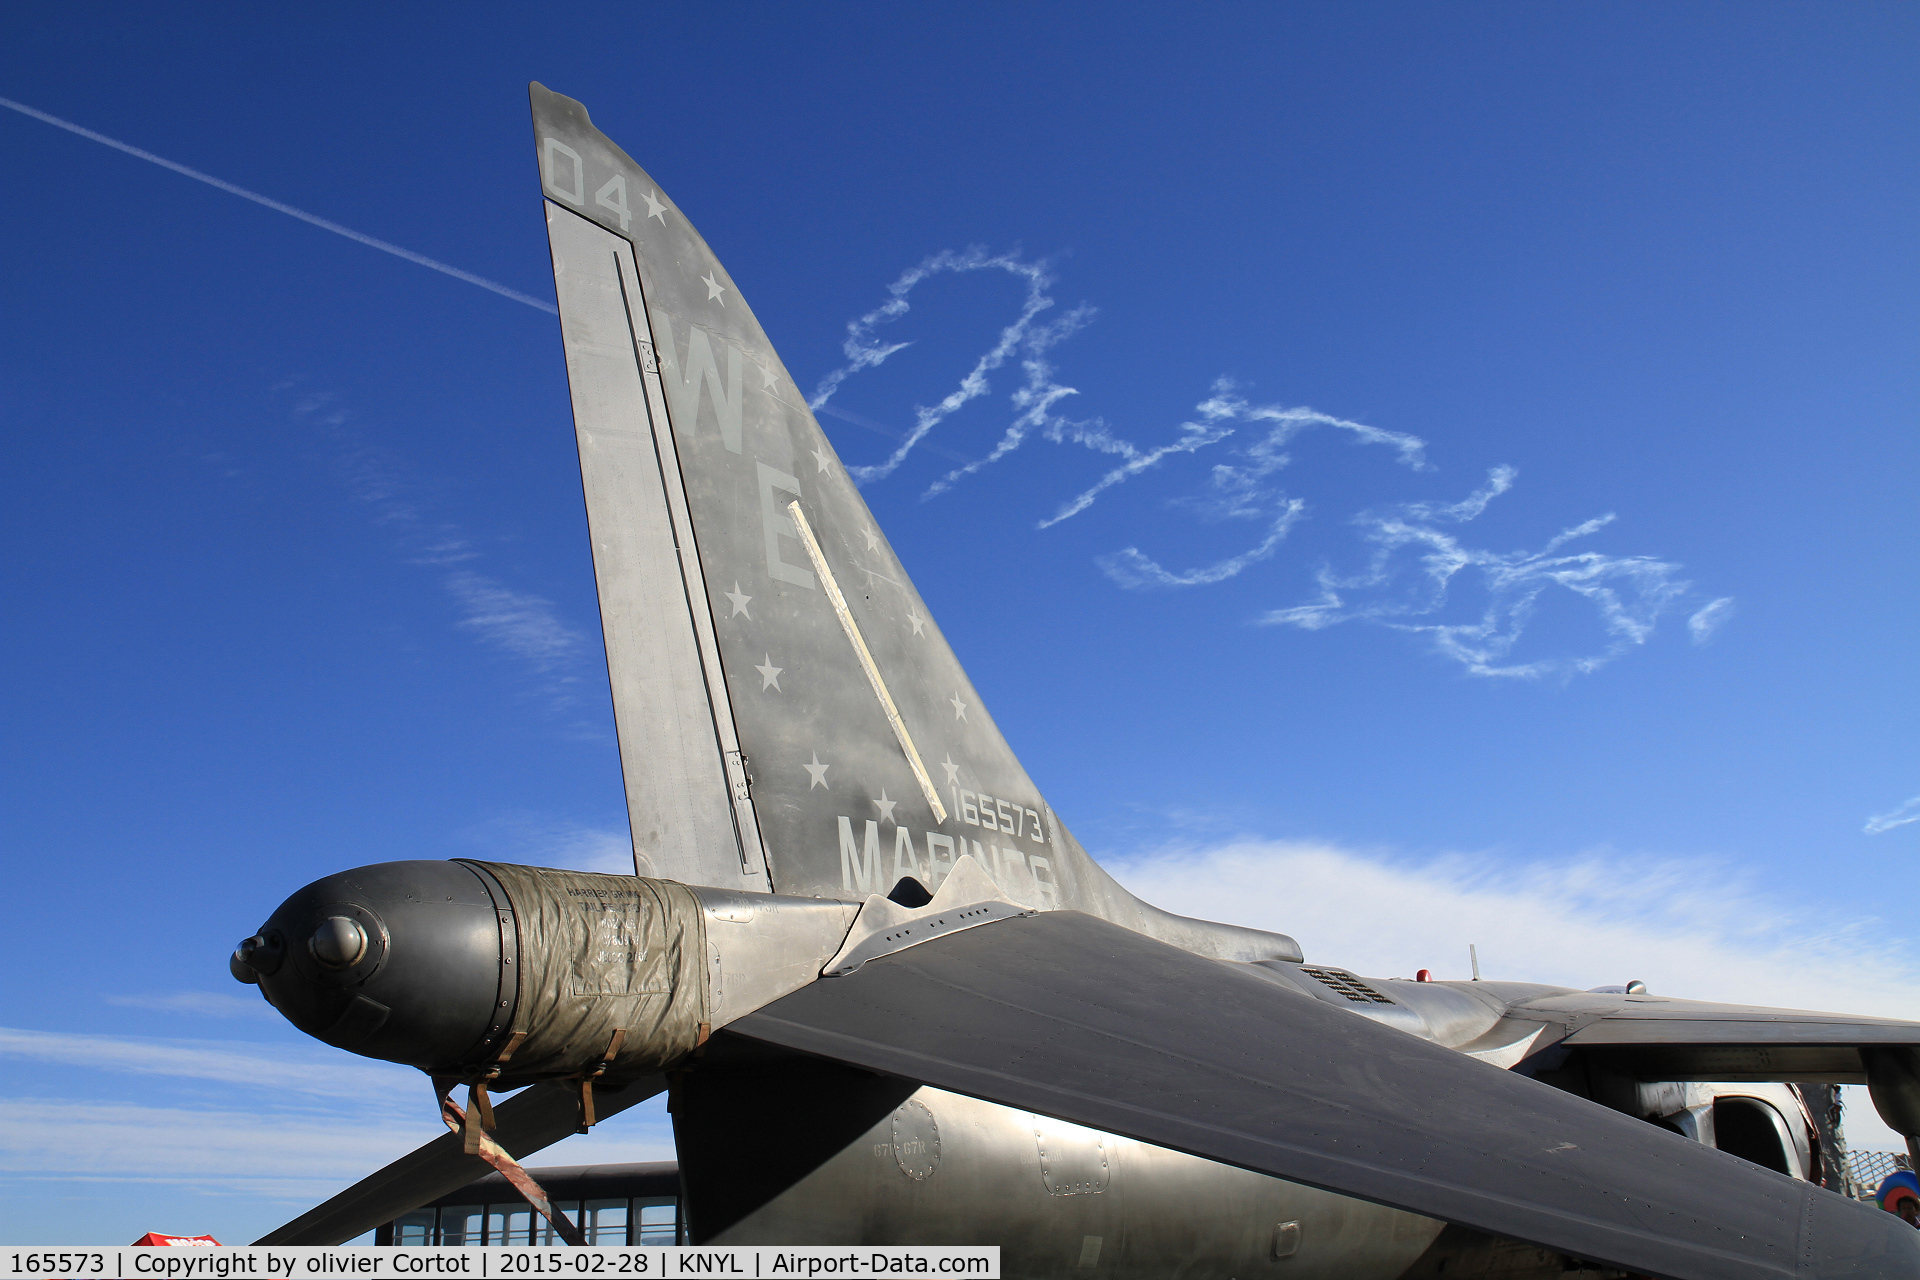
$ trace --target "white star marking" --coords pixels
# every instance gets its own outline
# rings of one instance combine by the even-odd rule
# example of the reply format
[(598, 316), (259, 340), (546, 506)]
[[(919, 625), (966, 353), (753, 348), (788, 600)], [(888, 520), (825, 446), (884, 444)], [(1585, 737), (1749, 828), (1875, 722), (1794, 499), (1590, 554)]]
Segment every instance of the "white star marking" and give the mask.
[(762, 366), (759, 371), (763, 380), (763, 389), (770, 389), (776, 385), (777, 377), (769, 366)]
[(655, 193), (649, 193), (641, 196), (648, 208), (647, 216), (664, 222), (663, 210), (666, 206), (656, 198)]
[(949, 700), (955, 711), (956, 720), (966, 720), (966, 709), (968, 705), (958, 698), (957, 691)]
[(863, 529), (862, 533), (867, 545), (867, 551), (877, 551), (879, 544), (877, 537), (871, 530)]
[(723, 594), (732, 603), (732, 612), (729, 617), (745, 614), (751, 621), (751, 616), (747, 606), (753, 597), (742, 593), (736, 579), (732, 591)]
[(708, 288), (708, 300), (719, 300), (724, 307), (724, 301), (721, 296), (726, 287), (718, 283), (710, 272), (701, 278)]
[(803, 766), (810, 773), (810, 790), (816, 787), (824, 787), (830, 790), (830, 785), (825, 780), (824, 775), (830, 765), (819, 762), (816, 750), (812, 755), (812, 763)]
[(816, 446), (813, 453), (818, 465), (818, 471), (824, 473), (829, 469), (830, 457), (822, 448)]
[(926, 619), (910, 611), (908, 618), (914, 636), (924, 636), (924, 628)]
[(754, 668), (763, 676), (763, 691), (770, 686), (776, 691), (782, 691), (778, 679), (784, 668), (772, 666), (770, 655), (764, 655), (762, 664)]
[(884, 787), (879, 800), (875, 802), (877, 808), (881, 810), (884, 821), (891, 823), (896, 822), (893, 811), (898, 802), (887, 799)]
[(950, 785), (956, 785), (959, 766), (951, 761), (950, 754), (940, 764), (947, 773), (946, 782)]

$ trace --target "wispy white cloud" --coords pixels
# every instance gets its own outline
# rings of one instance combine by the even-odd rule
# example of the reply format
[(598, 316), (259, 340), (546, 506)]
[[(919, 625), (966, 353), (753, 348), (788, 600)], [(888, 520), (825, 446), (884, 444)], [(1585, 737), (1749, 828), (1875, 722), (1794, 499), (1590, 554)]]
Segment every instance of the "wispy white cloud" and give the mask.
[[(819, 406), (817, 412), (854, 425), (896, 441), (904, 440), (907, 433), (893, 428), (864, 415), (847, 410), (841, 406), (826, 404)], [(958, 452), (923, 440), (916, 447), (923, 452), (938, 455), (956, 463), (965, 464), (969, 458)]]
[[(1213, 465), (1205, 491), (1184, 501), (1202, 515), (1216, 519), (1260, 516), (1286, 496), (1271, 486), (1271, 477), (1292, 463), (1288, 447), (1302, 434), (1320, 426), (1348, 434), (1354, 444), (1388, 446), (1396, 455), (1396, 462), (1414, 472), (1430, 469), (1425, 457), (1426, 442), (1419, 437), (1329, 415), (1308, 407), (1252, 403), (1232, 378), (1216, 379), (1208, 397), (1196, 406), (1201, 422), (1181, 424), (1183, 433), (1235, 423), (1255, 430), (1229, 460)], [(1076, 498), (1050, 524), (1085, 507)], [(1223, 439), (1234, 431), (1224, 431), (1215, 438)]]
[(323, 434), (335, 450), (335, 467), (350, 499), (366, 511), (374, 524), (390, 532), (403, 563), (443, 572), (440, 582), (460, 611), (456, 625), (492, 647), (523, 661), (537, 680), (537, 687), (557, 712), (571, 706), (575, 668), (588, 643), (582, 632), (565, 620), (550, 599), (518, 589), (472, 566), (482, 555), (466, 531), (454, 522), (433, 518), (430, 485), (423, 485), (391, 450), (367, 438), (354, 415), (331, 391), (299, 390), (291, 380), (274, 389), (281, 392), (296, 391), (289, 408), (296, 419)]
[[(1564, 530), (1535, 551), (1498, 552), (1469, 546), (1445, 527), (1461, 525), (1483, 514), (1491, 500), (1512, 488), (1517, 472), (1505, 465), (1491, 470), (1487, 484), (1457, 504), (1405, 503), (1355, 516), (1363, 540), (1375, 547), (1363, 569), (1343, 575), (1324, 565), (1316, 574), (1319, 596), (1306, 604), (1267, 611), (1259, 622), (1317, 630), (1348, 621), (1368, 621), (1427, 638), (1435, 650), (1477, 676), (1525, 678), (1590, 673), (1650, 638), (1660, 616), (1688, 593), (1692, 584), (1680, 578), (1680, 565), (1644, 556), (1618, 556), (1595, 552), (1559, 554), (1567, 543), (1596, 533), (1615, 520), (1609, 513)], [(1511, 655), (1535, 613), (1542, 593), (1557, 587), (1583, 598), (1596, 609), (1606, 640), (1599, 652), (1515, 662)], [(1488, 600), (1478, 617), (1466, 622), (1416, 621), (1441, 615), (1457, 578), (1469, 570)]]
[(879, 341), (874, 331), (909, 313), (911, 290), (924, 281), (940, 274), (999, 270), (1023, 280), (1027, 288), (1019, 313), (967, 372), (955, 388), (934, 405), (916, 407), (914, 425), (891, 454), (881, 463), (848, 467), (855, 481), (865, 483), (889, 477), (936, 426), (968, 403), (990, 392), (988, 375), (1018, 356), (1027, 380), (1011, 396), (1018, 415), (988, 457), (963, 465), (932, 485), (929, 496), (1016, 448), (1034, 428), (1050, 424), (1052, 405), (1077, 392), (1054, 382), (1046, 351), (1084, 327), (1094, 316), (1091, 307), (1078, 307), (1047, 325), (1037, 319), (1056, 304), (1047, 291), (1054, 280), (1045, 261), (1029, 262), (1012, 253), (991, 254), (978, 246), (959, 252), (941, 250), (901, 274), (888, 288), (888, 300), (849, 323), (843, 347), (848, 363), (824, 375), (809, 401), (810, 407), (821, 412), (848, 376), (879, 365), (911, 343)]
[(932, 484), (923, 496), (930, 498), (1019, 448), (1035, 429), (1043, 430), (1047, 437), (1056, 441), (1072, 436), (1080, 425), (1052, 413), (1054, 404), (1079, 392), (1054, 381), (1054, 368), (1044, 353), (1091, 322), (1094, 312), (1084, 305), (1065, 314), (1051, 324), (1032, 327), (1021, 339), (1023, 382), (1010, 396), (1016, 415), (992, 450), (985, 456), (953, 470)]
[(0, 1163), (11, 1176), (29, 1175), (41, 1179), (163, 1183), (195, 1187), (214, 1194), (241, 1194), (311, 1204), (436, 1136), (425, 1124), (433, 1118), (423, 1102), (418, 1129), (375, 1116), (351, 1117), (257, 1109), (179, 1108), (53, 1098), (0, 1098)]
[(519, 864), (552, 867), (608, 874), (633, 874), (635, 858), (628, 830), (598, 827), (528, 812), (503, 813), (463, 831), (462, 838), (487, 850), (491, 856)]
[[(177, 1205), (158, 1190), (169, 1186), (229, 1201), (216, 1215), (261, 1230), (443, 1133), (424, 1078), (417, 1071), (315, 1046), (97, 1035), (0, 1028), (0, 1057), (59, 1068), (58, 1079), (101, 1069), (138, 1080), (140, 1103), (44, 1095), (0, 1098), (0, 1182), (115, 1184), (111, 1200), (122, 1210), (144, 1204)], [(584, 1137), (570, 1138), (541, 1154), (543, 1163), (672, 1159), (672, 1140), (661, 1100), (626, 1113)]]
[(274, 1019), (279, 1017), (276, 1011), (256, 993), (247, 996), (214, 992), (185, 990), (150, 994), (109, 994), (103, 997), (107, 1004), (151, 1011), (221, 1018)]
[[(422, 1092), (416, 1118), (352, 1109), (326, 1113), (280, 1109), (171, 1107), (44, 1097), (0, 1098), (0, 1179), (115, 1184), (114, 1202), (123, 1208), (140, 1199), (139, 1185), (184, 1187), (206, 1196), (263, 1201), (284, 1206), (266, 1221), (286, 1217), (331, 1195), (418, 1146), (444, 1134)], [(543, 1150), (530, 1164), (619, 1163), (674, 1159), (675, 1151), (662, 1099), (616, 1116), (587, 1135), (576, 1135)], [(216, 1210), (216, 1216), (235, 1217), (237, 1207)]]
[(1118, 456), (1123, 462), (1104, 474), (1089, 487), (1067, 501), (1051, 516), (1039, 522), (1038, 528), (1048, 528), (1074, 516), (1090, 507), (1103, 492), (1156, 466), (1169, 456), (1183, 453), (1190, 454), (1226, 439), (1233, 431), (1213, 420), (1182, 423), (1174, 441), (1150, 448), (1144, 448), (1112, 434), (1099, 419), (1081, 423), (1063, 423), (1047, 434), (1056, 441), (1079, 444), (1095, 451)]
[(406, 1068), (337, 1053), (315, 1054), (275, 1045), (233, 1041), (94, 1035), (0, 1027), (0, 1056), (51, 1064), (141, 1075), (219, 1082), (322, 1098), (354, 1099), (413, 1090), (420, 1076)]
[(632, 874), (635, 868), (632, 843), (627, 833), (587, 828), (577, 828), (564, 833), (544, 850), (539, 865), (606, 874)]
[(465, 615), (459, 623), (491, 644), (526, 660), (538, 671), (546, 674), (573, 657), (582, 645), (582, 636), (559, 618), (550, 600), (513, 590), (492, 579), (468, 570), (448, 575), (446, 587), (461, 604)]
[(1271, 557), (1294, 526), (1307, 514), (1307, 503), (1273, 486), (1270, 478), (1293, 461), (1286, 447), (1304, 431), (1322, 426), (1349, 433), (1356, 443), (1389, 446), (1401, 464), (1413, 470), (1426, 470), (1425, 442), (1417, 437), (1327, 415), (1303, 406), (1257, 405), (1244, 398), (1233, 379), (1217, 379), (1210, 396), (1196, 407), (1200, 419), (1183, 423), (1175, 442), (1144, 452), (1127, 445), (1128, 461), (1067, 502), (1039, 527), (1047, 528), (1085, 510), (1106, 489), (1154, 465), (1173, 452), (1191, 452), (1225, 440), (1242, 424), (1258, 430), (1229, 461), (1213, 465), (1205, 491), (1178, 501), (1207, 520), (1260, 519), (1268, 525), (1262, 540), (1248, 549), (1201, 567), (1175, 573), (1168, 571), (1134, 545), (1096, 559), (1108, 576), (1124, 587), (1208, 585), (1234, 577), (1249, 566)]
[(1109, 577), (1123, 587), (1163, 586), (1178, 587), (1211, 584), (1235, 576), (1250, 565), (1270, 557), (1306, 510), (1305, 502), (1298, 499), (1287, 499), (1262, 542), (1247, 550), (1205, 566), (1177, 573), (1170, 572), (1132, 546), (1100, 557), (1095, 561)]
[(1700, 645), (1707, 643), (1712, 637), (1733, 615), (1735, 602), (1732, 597), (1722, 597), (1712, 601), (1691, 615), (1686, 622), (1693, 644)]
[(1870, 816), (1863, 827), (1864, 834), (1879, 834), (1920, 820), (1920, 795), (1916, 795), (1888, 812)]
[(1824, 910), (1776, 897), (1732, 867), (1710, 860), (1635, 856), (1603, 851), (1518, 866), (1486, 856), (1456, 855), (1416, 859), (1322, 843), (1240, 839), (1205, 845), (1175, 846), (1103, 861), (1130, 890), (1168, 910), (1291, 933), (1310, 958), (1385, 977), (1429, 968), (1444, 979), (1468, 977), (1467, 947), (1476, 943), (1486, 976), (1583, 988), (1640, 979), (1658, 992), (1703, 999), (1920, 1019), (1920, 956), (1897, 940), (1902, 932), (1877, 901)]
[[(1252, 545), (1199, 566), (1171, 570), (1137, 543), (1095, 558), (1100, 570), (1123, 588), (1192, 588), (1224, 582), (1271, 558), (1312, 510), (1306, 497), (1281, 489), (1274, 477), (1292, 463), (1291, 444), (1310, 428), (1343, 433), (1356, 445), (1385, 447), (1409, 472), (1431, 471), (1423, 438), (1299, 406), (1253, 402), (1230, 378), (1221, 378), (1169, 440), (1146, 446), (1115, 431), (1100, 417), (1072, 421), (1054, 412), (1057, 402), (1079, 392), (1058, 382), (1047, 352), (1084, 325), (1092, 310), (1084, 306), (1048, 325), (1039, 323), (1054, 281), (1045, 263), (974, 249), (932, 255), (889, 285), (887, 302), (849, 322), (844, 365), (823, 377), (811, 401), (816, 410), (875, 425), (827, 405), (849, 376), (883, 363), (909, 343), (882, 341), (876, 333), (910, 311), (909, 295), (921, 282), (944, 272), (1003, 270), (1027, 281), (1021, 311), (953, 391), (935, 406), (916, 409), (916, 424), (883, 462), (849, 469), (862, 483), (885, 479), (951, 414), (988, 391), (987, 374), (1019, 354), (1028, 379), (1011, 397), (1018, 415), (989, 454), (950, 470), (926, 491), (931, 498), (1018, 448), (1036, 432), (1054, 443), (1075, 444), (1119, 460), (1037, 523), (1047, 529), (1086, 511), (1106, 492), (1177, 457), (1212, 450), (1217, 458), (1200, 489), (1169, 502), (1209, 522), (1256, 521), (1261, 531)], [(1649, 640), (1659, 619), (1692, 592), (1678, 565), (1652, 556), (1562, 551), (1569, 542), (1595, 535), (1615, 520), (1611, 513), (1566, 528), (1536, 550), (1498, 551), (1470, 546), (1458, 530), (1514, 485), (1513, 467), (1493, 467), (1487, 484), (1456, 503), (1409, 502), (1362, 511), (1350, 521), (1373, 550), (1362, 568), (1342, 573), (1322, 564), (1315, 599), (1261, 613), (1256, 622), (1317, 630), (1350, 621), (1370, 622), (1417, 636), (1476, 676), (1528, 679), (1589, 673)], [(1596, 611), (1603, 636), (1596, 651), (1520, 659), (1515, 651), (1549, 589), (1576, 595)], [(1695, 611), (1687, 625), (1696, 644), (1705, 643), (1732, 613), (1732, 598), (1720, 598)], [(1485, 591), (1487, 603), (1472, 619), (1450, 620), (1461, 581)]]
[(443, 531), (439, 537), (425, 542), (412, 552), (408, 559), (410, 563), (423, 566), (440, 566), (467, 562), (480, 556), (465, 539), (450, 531)]

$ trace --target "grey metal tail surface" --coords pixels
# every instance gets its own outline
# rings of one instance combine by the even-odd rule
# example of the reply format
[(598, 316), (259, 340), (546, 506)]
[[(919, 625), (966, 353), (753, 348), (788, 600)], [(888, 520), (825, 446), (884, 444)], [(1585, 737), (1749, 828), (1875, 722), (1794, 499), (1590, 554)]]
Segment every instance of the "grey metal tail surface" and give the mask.
[(637, 164), (593, 126), (581, 104), (533, 85), (531, 99), (636, 854), (642, 874), (731, 888), (861, 898), (911, 877), (935, 891), (962, 854), (972, 854), (1008, 897), (1033, 909), (1076, 908), (1203, 952), (1233, 959), (1298, 958), (1297, 945), (1284, 936), (1178, 918), (1137, 901), (1100, 869), (1059, 822), (1003, 737), (733, 280), (682, 212)]

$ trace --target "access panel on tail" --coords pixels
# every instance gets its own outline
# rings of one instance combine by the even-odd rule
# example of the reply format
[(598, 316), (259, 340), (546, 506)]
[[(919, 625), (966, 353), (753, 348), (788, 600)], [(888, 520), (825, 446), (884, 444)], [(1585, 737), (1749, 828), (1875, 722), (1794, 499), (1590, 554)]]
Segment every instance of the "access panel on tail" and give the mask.
[(1183, 919), (1139, 902), (1108, 877), (1061, 826), (997, 728), (737, 287), (694, 228), (646, 173), (592, 125), (582, 105), (534, 84), (531, 97), (638, 870), (682, 881), (795, 895), (884, 896), (904, 878), (936, 891), (961, 856), (973, 856), (1008, 897), (1033, 909), (1077, 908), (1202, 953), (1239, 960), (1299, 957), (1286, 936)]

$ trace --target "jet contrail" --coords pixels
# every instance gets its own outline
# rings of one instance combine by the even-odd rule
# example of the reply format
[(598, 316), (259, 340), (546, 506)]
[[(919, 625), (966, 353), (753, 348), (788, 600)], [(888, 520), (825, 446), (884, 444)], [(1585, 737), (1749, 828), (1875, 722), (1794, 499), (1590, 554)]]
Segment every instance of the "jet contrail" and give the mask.
[(339, 235), (478, 286), (550, 314), (557, 314), (557, 308), (552, 304), (477, 275), (360, 232), (170, 160), (12, 100), (0, 97), (2, 106), (296, 218)]

